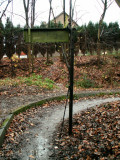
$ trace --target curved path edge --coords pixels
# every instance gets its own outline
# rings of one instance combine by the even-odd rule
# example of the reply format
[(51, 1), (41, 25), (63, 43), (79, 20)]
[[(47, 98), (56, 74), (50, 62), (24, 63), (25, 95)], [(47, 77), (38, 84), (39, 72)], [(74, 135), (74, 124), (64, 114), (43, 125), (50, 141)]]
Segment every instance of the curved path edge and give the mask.
[[(66, 95), (59, 95), (61, 96), (56, 96), (48, 98), (43, 99), (39, 101), (25, 105), (24, 105), (20, 107), (16, 110), (14, 111), (10, 114), (9, 114), (2, 124), (0, 128), (0, 147), (1, 147), (4, 141), (5, 136), (6, 132), (9, 127), (12, 120), (13, 120), (14, 116), (22, 112), (23, 112), (32, 107), (36, 107), (42, 105), (47, 102), (49, 102), (55, 100), (61, 101), (62, 100), (66, 99)], [(117, 90), (99, 91), (83, 91), (80, 93), (75, 93), (74, 95), (74, 99), (78, 99), (82, 97), (96, 96), (105, 95), (111, 95), (120, 94), (120, 90), (118, 88)]]

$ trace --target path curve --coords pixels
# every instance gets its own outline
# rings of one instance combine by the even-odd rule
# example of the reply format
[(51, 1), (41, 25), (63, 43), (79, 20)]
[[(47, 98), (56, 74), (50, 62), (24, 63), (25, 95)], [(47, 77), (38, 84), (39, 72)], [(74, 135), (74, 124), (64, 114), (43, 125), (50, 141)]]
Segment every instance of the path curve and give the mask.
[[(43, 116), (41, 118), (38, 114), (33, 120), (36, 125), (32, 128), (29, 131), (28, 137), (23, 137), (24, 141), (21, 145), (21, 153), (18, 159), (18, 156), (17, 159), (22, 160), (31, 160), (31, 154), (37, 160), (49, 160), (49, 159), (53, 160), (56, 159), (50, 156), (54, 154), (54, 152), (52, 144), (53, 133), (54, 133), (59, 122), (62, 120), (64, 111), (64, 106), (60, 106), (61, 105), (57, 106), (51, 107), (45, 109)], [(74, 104), (74, 108), (73, 110), (74, 114), (79, 112), (79, 111), (105, 103), (115, 101), (120, 100), (120, 97), (114, 97), (112, 98), (108, 98), (104, 99), (100, 98), (89, 100), (85, 100), (78, 102)], [(67, 107), (66, 114), (65, 118), (68, 118), (68, 105)], [(16, 155), (19, 155), (19, 151), (20, 150), (16, 151)], [(27, 143), (26, 139), (30, 139), (29, 140)]]
[[(62, 96), (67, 94), (67, 92), (65, 89), (63, 92), (63, 88), (61, 85), (61, 89), (56, 90), (51, 93), (52, 92), (47, 92), (43, 93), (39, 92), (36, 94), (32, 94), (33, 89), (31, 87), (28, 89), (26, 90), (31, 90), (31, 92), (30, 93), (26, 95), (22, 94), (18, 95), (20, 94), (13, 96), (8, 96), (7, 94), (5, 95), (0, 95), (0, 123), (2, 123), (5, 118), (9, 114), (18, 108), (24, 105), (27, 105), (31, 103), (35, 103), (35, 102), (43, 100), (49, 98), (55, 97)], [(109, 90), (111, 89), (102, 90), (95, 90), (97, 91), (92, 90), (80, 91), (74, 92), (75, 95), (81, 95), (82, 97), (84, 96), (86, 97), (88, 95), (95, 95), (103, 93), (104, 94), (116, 93), (120, 93), (120, 89), (119, 88), (117, 89)], [(3, 91), (7, 92), (6, 88), (5, 90), (4, 88)], [(12, 92), (11, 90), (8, 92)], [(1, 88), (0, 91), (2, 90)]]

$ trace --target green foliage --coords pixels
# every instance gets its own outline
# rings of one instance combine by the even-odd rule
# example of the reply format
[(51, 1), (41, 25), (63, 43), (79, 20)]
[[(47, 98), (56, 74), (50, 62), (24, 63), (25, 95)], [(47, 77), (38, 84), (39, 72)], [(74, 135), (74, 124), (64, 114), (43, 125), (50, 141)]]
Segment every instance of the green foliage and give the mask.
[[(59, 21), (58, 23), (53, 22), (55, 21), (50, 21), (49, 28), (63, 28), (63, 24)], [(42, 22), (40, 26), (40, 28), (45, 29), (43, 28), (48, 28), (48, 24), (44, 22)]]
[(53, 89), (54, 87), (54, 82), (48, 78), (43, 79), (41, 75), (32, 74), (30, 77), (18, 77), (13, 79), (9, 78), (3, 79), (5, 80), (0, 80), (0, 85), (10, 85), (15, 86), (23, 84), (25, 84), (29, 86), (34, 85), (34, 86), (38, 86), (39, 88), (46, 89)]
[(60, 22), (56, 23), (52, 21), (50, 23), (50, 28), (63, 28), (63, 24), (59, 21)]
[[(112, 23), (106, 24), (108, 23), (103, 22), (101, 26), (100, 41), (100, 46), (99, 48), (101, 53), (107, 51), (112, 53), (114, 49), (115, 51), (115, 52), (119, 54), (120, 42), (120, 30), (118, 22)], [(88, 50), (92, 56), (94, 52), (99, 51), (97, 50), (98, 28), (99, 27), (98, 23), (95, 24), (90, 21), (88, 24), (89, 25), (84, 25), (77, 27), (77, 32), (79, 33), (79, 37), (80, 43), (79, 43), (82, 54), (86, 54)]]
[(13, 23), (9, 20), (11, 19), (7, 18), (5, 26), (5, 35), (6, 41), (4, 42), (9, 42), (10, 43), (12, 39), (13, 31)]
[(0, 24), (0, 44), (2, 40), (3, 42), (4, 31), (4, 27), (1, 21)]
[[(40, 29), (40, 26), (33, 26), (32, 29)], [(42, 23), (43, 23), (43, 22), (42, 21)], [(42, 24), (41, 23), (41, 25), (42, 25)], [(44, 27), (43, 26), (43, 28), (44, 28)]]
[(13, 38), (14, 44), (21, 44), (22, 43), (23, 35), (23, 27), (22, 29), (20, 25), (17, 25), (15, 28), (13, 25)]
[(51, 20), (49, 28), (56, 28), (56, 24), (52, 21)]
[(4, 34), (4, 27), (1, 21), (0, 23), (0, 60), (1, 60), (4, 54), (4, 48), (3, 44)]
[(96, 25), (90, 21), (87, 26), (86, 31), (87, 29), (87, 34), (88, 34), (90, 39), (95, 40), (93, 41), (97, 42), (97, 35), (98, 27), (96, 23)]
[(63, 24), (59, 21), (57, 25), (58, 28), (63, 28)]
[(44, 88), (49, 89), (53, 89), (54, 85), (54, 82), (48, 78), (43, 79), (41, 75), (37, 75), (33, 74), (29, 77), (27, 78), (25, 78), (24, 82), (28, 85), (33, 85), (37, 86), (41, 88), (41, 87)]
[(13, 25), (9, 18), (8, 17), (5, 25), (5, 34), (4, 32), (5, 38), (5, 48), (6, 54), (10, 59), (12, 56), (15, 52), (14, 44), (13, 33)]
[(12, 22), (11, 22), (9, 18), (7, 18), (5, 25), (4, 31), (5, 45), (5, 50), (6, 54), (10, 59), (15, 52), (15, 45), (21, 44), (23, 38), (22, 29), (20, 25), (17, 25), (15, 28), (14, 26)]
[(90, 79), (86, 76), (88, 75), (84, 75), (84, 77), (79, 80), (75, 83), (76, 87), (88, 88), (92, 88), (96, 87), (95, 83)]
[(112, 23), (112, 22), (107, 25), (105, 25), (101, 26), (105, 29), (104, 30), (101, 37), (102, 41), (107, 41), (105, 42), (111, 41), (115, 42), (120, 40), (119, 36), (120, 32), (119, 26), (118, 22)]
[[(118, 22), (116, 22), (112, 23), (112, 22), (108, 24), (104, 22), (103, 23), (101, 27), (102, 32), (101, 35), (101, 40), (104, 41), (111, 41), (111, 40), (115, 42), (120, 40), (120, 30)], [(77, 27), (77, 31), (81, 33), (86, 33), (87, 38), (94, 40), (95, 43), (97, 40), (98, 24), (99, 23), (95, 23), (94, 25), (94, 23), (90, 21), (88, 24), (89, 25), (85, 25), (79, 26)]]
[(44, 22), (42, 22), (40, 26), (40, 28), (47, 28), (47, 24)]

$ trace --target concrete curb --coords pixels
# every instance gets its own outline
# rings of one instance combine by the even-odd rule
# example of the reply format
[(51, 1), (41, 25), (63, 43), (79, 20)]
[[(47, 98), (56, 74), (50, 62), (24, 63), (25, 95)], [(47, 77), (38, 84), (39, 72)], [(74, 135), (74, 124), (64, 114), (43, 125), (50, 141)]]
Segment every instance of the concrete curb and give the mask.
[[(11, 122), (16, 114), (17, 116), (18, 114), (23, 112), (30, 108), (39, 106), (44, 104), (44, 103), (56, 100), (59, 101), (66, 99), (66, 95), (60, 95), (62, 96), (57, 96), (44, 99), (40, 100), (40, 101), (25, 105), (20, 107), (16, 110), (14, 111), (10, 114), (9, 114), (5, 120), (0, 128), (0, 147), (1, 147), (4, 141), (5, 136), (6, 132), (9, 127)], [(114, 95), (119, 94), (120, 96), (120, 91), (114, 92), (115, 91), (109, 92), (105, 92), (99, 91), (101, 92), (91, 92), (87, 93), (86, 91), (86, 93), (74, 94), (74, 99), (78, 99), (82, 97), (96, 96), (107, 95)]]
[(9, 127), (12, 120), (13, 120), (14, 114), (12, 114), (8, 115), (8, 116), (4, 122), (3, 123), (0, 129), (0, 147), (1, 147), (4, 141), (5, 136), (6, 132)]

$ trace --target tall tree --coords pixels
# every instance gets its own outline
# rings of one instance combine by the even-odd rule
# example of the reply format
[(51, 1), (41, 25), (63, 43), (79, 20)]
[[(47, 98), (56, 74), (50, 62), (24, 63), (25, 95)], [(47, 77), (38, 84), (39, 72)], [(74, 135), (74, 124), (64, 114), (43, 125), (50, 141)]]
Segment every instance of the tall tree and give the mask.
[(35, 20), (35, 8), (36, 0), (32, 0), (31, 3), (31, 28), (35, 27), (34, 26)]
[(101, 51), (100, 46), (100, 40), (102, 28), (101, 28), (103, 23), (103, 19), (104, 20), (107, 9), (109, 8), (113, 1), (114, 0), (101, 0), (101, 2), (103, 6), (102, 10), (103, 8), (102, 13), (99, 20), (98, 29), (98, 34), (97, 45), (97, 49), (98, 61), (98, 65), (100, 62), (100, 49)]
[[(25, 13), (26, 25), (27, 29), (29, 27), (33, 28), (34, 27), (35, 19), (35, 5), (37, 0), (23, 0), (24, 9)], [(31, 14), (30, 12), (31, 10)], [(30, 21), (31, 19), (31, 23)]]
[(6, 54), (10, 59), (15, 52), (15, 48), (14, 47), (15, 43), (14, 38), (14, 33), (13, 35), (14, 31), (14, 27), (12, 23), (8, 17), (5, 25), (5, 34), (4, 32), (5, 40), (5, 48)]
[(4, 11), (0, 11), (1, 15), (0, 16), (0, 21), (1, 21), (9, 5), (12, 1), (13, 0), (1, 0), (0, 5), (1, 9), (2, 7), (1, 6), (5, 3), (6, 4), (4, 9), (2, 10)]
[[(88, 24), (86, 30), (87, 28), (87, 33), (89, 36), (89, 40), (90, 38), (92, 42), (94, 39), (94, 43), (97, 38), (96, 34), (97, 36), (96, 31), (95, 24), (90, 21)], [(97, 29), (98, 29), (98, 28), (97, 27)]]
[[(24, 9), (25, 11), (26, 23), (26, 27), (29, 28), (31, 27), (32, 29), (34, 27), (35, 19), (35, 5), (37, 0), (23, 0)], [(33, 63), (34, 59), (33, 54), (32, 55), (31, 54), (31, 50), (32, 52), (33, 53), (34, 52), (33, 49), (34, 49), (32, 45), (30, 43), (28, 46), (28, 52), (29, 66), (29, 74), (31, 72), (31, 68), (33, 73), (33, 67), (34, 69)], [(30, 17), (29, 19), (30, 15), (29, 17), (30, 10), (30, 6), (31, 8), (31, 14), (31, 18)], [(31, 24), (30, 22), (30, 18), (31, 20)]]
[(27, 3), (26, 0), (23, 0), (23, 3), (25, 12), (26, 26), (28, 29), (29, 25), (29, 12), (30, 0), (27, 0)]

